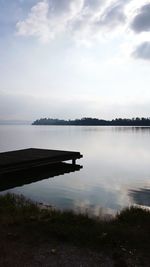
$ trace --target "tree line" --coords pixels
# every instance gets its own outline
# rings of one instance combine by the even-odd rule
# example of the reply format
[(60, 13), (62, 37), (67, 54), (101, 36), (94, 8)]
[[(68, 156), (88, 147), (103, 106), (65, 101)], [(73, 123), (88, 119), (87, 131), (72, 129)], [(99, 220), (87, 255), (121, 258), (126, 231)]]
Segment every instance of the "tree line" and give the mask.
[(88, 126), (128, 126), (150, 126), (150, 118), (138, 118), (138, 117), (130, 119), (126, 118), (118, 118), (111, 120), (107, 120), (95, 118), (85, 117), (84, 118), (72, 120), (67, 120), (48, 118), (43, 118), (36, 120), (31, 124), (34, 125), (63, 125)]

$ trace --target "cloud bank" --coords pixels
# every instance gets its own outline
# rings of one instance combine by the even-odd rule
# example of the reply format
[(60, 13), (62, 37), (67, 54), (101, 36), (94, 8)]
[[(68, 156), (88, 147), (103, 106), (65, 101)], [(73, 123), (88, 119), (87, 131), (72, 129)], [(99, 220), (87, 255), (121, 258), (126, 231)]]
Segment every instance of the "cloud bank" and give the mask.
[[(49, 42), (59, 36), (66, 34), (78, 42), (88, 43), (94, 40), (98, 40), (107, 34), (109, 36), (118, 29), (122, 29), (123, 32), (126, 28), (130, 32), (138, 34), (140, 41), (140, 37), (143, 32), (149, 33), (150, 29), (150, 4), (147, 0), (142, 1), (132, 0), (82, 0), (43, 0), (41, 1), (37, 1), (32, 7), (26, 18), (17, 22), (17, 34), (24, 37), (32, 36), (37, 38), (44, 43)], [(141, 58), (149, 60), (149, 46), (145, 36), (145, 40), (141, 39), (141, 43), (138, 47), (135, 45), (135, 51), (132, 55), (136, 58)]]
[(34, 36), (45, 42), (54, 38), (59, 34), (66, 32), (70, 33), (70, 35), (75, 36), (79, 38), (90, 38), (91, 36), (95, 36), (102, 32), (105, 29), (109, 30), (118, 27), (126, 21), (126, 16), (124, 12), (124, 8), (129, 1), (125, 1), (93, 0), (94, 1), (88, 0), (53, 0), (49, 1), (47, 0), (43, 0), (34, 5), (31, 9), (26, 19), (18, 22), (17, 25), (17, 29), (18, 35), (27, 36)]

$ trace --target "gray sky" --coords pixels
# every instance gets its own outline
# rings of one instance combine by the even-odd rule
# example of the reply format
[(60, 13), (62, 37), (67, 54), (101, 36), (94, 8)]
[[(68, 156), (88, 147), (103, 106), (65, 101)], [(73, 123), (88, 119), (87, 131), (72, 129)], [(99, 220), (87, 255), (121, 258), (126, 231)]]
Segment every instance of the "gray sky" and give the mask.
[(117, 117), (132, 117), (141, 116), (150, 117), (150, 4), (149, 0), (35, 0), (0, 0), (0, 119), (21, 119), (32, 120), (42, 117), (54, 117), (70, 119), (88, 116), (109, 119)]

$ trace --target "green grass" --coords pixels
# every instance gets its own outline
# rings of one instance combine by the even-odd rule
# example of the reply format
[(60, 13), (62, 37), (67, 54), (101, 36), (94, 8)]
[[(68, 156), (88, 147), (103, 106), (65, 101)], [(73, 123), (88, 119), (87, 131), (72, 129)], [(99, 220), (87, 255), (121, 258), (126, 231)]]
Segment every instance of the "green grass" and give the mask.
[(109, 249), (116, 250), (114, 249), (134, 250), (138, 250), (141, 252), (148, 252), (150, 247), (150, 211), (136, 207), (127, 208), (118, 213), (116, 217), (108, 221), (100, 218), (101, 217), (93, 218), (89, 218), (88, 215), (76, 214), (70, 211), (62, 212), (51, 208), (47, 209), (42, 209), (35, 203), (21, 196), (10, 194), (0, 195), (0, 230), (7, 228), (15, 229), (15, 231), (21, 231), (26, 235), (34, 235), (44, 239), (52, 238), (80, 246), (103, 250)]

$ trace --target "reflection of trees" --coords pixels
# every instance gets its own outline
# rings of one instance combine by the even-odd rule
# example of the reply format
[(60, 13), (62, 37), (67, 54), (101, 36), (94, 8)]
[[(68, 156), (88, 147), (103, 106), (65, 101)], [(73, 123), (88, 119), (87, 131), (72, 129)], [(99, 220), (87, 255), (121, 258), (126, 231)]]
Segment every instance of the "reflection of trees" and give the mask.
[(130, 125), (130, 127), (126, 126), (124, 127), (114, 127), (113, 130), (117, 132), (120, 132), (131, 131), (135, 133), (140, 133), (140, 131), (143, 135), (144, 132), (149, 133), (150, 133), (150, 127), (145, 126), (139, 127), (141, 126), (136, 127), (136, 126), (131, 127)]
[(131, 190), (129, 191), (129, 195), (131, 196), (136, 204), (146, 206), (150, 206), (150, 189), (146, 189), (142, 188), (143, 189), (135, 190)]
[(21, 186), (46, 179), (67, 173), (78, 171), (82, 168), (82, 166), (65, 163), (55, 163), (57, 164), (52, 164), (39, 166), (34, 168), (24, 170), (16, 171), (9, 173), (1, 174), (0, 177), (0, 191), (2, 191)]

